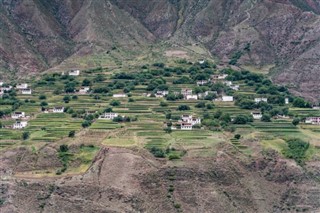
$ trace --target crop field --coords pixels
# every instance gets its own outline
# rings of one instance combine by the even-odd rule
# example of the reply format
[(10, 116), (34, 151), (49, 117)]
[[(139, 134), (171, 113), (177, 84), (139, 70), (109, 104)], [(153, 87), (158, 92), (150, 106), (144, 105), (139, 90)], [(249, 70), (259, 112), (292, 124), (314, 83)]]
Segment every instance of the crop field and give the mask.
[[(135, 147), (147, 149), (170, 159), (178, 159), (183, 156), (192, 157), (203, 157), (215, 155), (217, 145), (227, 143), (243, 154), (251, 155), (254, 149), (242, 141), (259, 140), (262, 147), (266, 149), (273, 149), (281, 153), (287, 146), (285, 140), (292, 138), (298, 138), (306, 140), (316, 148), (319, 144), (320, 126), (303, 124), (303, 119), (308, 116), (320, 116), (320, 111), (306, 107), (300, 108), (292, 104), (296, 98), (285, 89), (272, 85), (264, 76), (244, 71), (240, 75), (231, 69), (217, 70), (211, 61), (204, 65), (196, 63), (190, 63), (172, 60), (167, 65), (159, 63), (111, 68), (98, 68), (90, 70), (82, 70), (79, 76), (61, 75), (61, 72), (46, 74), (28, 82), (33, 91), (33, 95), (21, 95), (18, 91), (1, 103), (0, 110), (6, 114), (1, 121), (2, 126), (7, 127), (0, 129), (0, 149), (17, 146), (27, 146), (45, 143), (82, 143), (82, 136), (87, 141), (93, 141), (95, 146)], [(184, 131), (178, 128), (169, 129), (169, 125), (179, 124), (182, 115), (188, 115), (202, 119), (201, 123), (190, 131)], [(203, 86), (197, 86), (196, 81), (201, 80), (207, 80), (213, 74), (223, 74), (228, 73), (227, 80), (240, 87), (239, 91), (233, 90), (224, 84), (224, 80)], [(18, 130), (12, 129), (15, 119), (11, 119), (9, 115), (15, 111), (26, 112), (28, 123), (26, 127)], [(189, 100), (181, 94), (177, 94), (184, 88), (192, 89), (194, 94), (210, 91), (216, 92), (216, 96), (199, 97), (199, 100)], [(89, 163), (96, 151), (87, 147), (78, 157)], [(109, 120), (98, 118), (102, 113), (111, 111), (118, 114), (117, 119)], [(266, 120), (252, 120), (251, 112), (257, 110), (268, 116)], [(64, 113), (44, 113), (43, 109), (51, 109), (55, 107), (64, 107)], [(228, 95), (234, 97), (236, 101), (228, 102), (218, 101), (213, 99)], [(269, 103), (259, 104), (252, 101), (257, 97), (266, 97), (272, 101)], [(83, 95), (76, 91), (85, 86), (89, 87), (91, 91)], [(170, 93), (163, 97), (155, 97), (155, 92), (164, 90)], [(277, 113), (284, 113), (290, 117), (282, 120), (274, 118)], [(113, 94), (125, 93), (128, 97), (122, 98), (114, 98)], [(85, 135), (87, 131), (98, 137), (91, 140)], [(291, 97), (290, 104), (284, 104), (284, 97)], [(314, 148), (308, 155), (317, 155), (318, 151)], [(293, 124), (294, 117), (300, 119), (300, 124)], [(240, 139), (234, 139), (235, 134), (240, 134)], [(276, 90), (269, 94), (269, 88)], [(82, 171), (88, 165), (83, 163)]]

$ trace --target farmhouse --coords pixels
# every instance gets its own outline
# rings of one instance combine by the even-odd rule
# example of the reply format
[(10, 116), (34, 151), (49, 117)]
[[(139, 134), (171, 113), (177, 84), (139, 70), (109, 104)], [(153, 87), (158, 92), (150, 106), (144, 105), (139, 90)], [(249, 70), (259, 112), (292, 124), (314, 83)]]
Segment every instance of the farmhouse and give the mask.
[(200, 86), (202, 86), (208, 84), (208, 80), (199, 80), (201, 81), (197, 81), (197, 85)]
[(186, 98), (186, 100), (198, 100), (198, 96), (196, 95), (187, 95)]
[(155, 93), (155, 97), (160, 98), (161, 98), (169, 94), (169, 91), (158, 91)]
[(285, 104), (289, 104), (289, 98), (285, 98)]
[(181, 117), (182, 123), (189, 123), (193, 125), (201, 124), (201, 120), (200, 118), (196, 118), (191, 115), (182, 115)]
[(252, 115), (254, 119), (259, 120), (262, 118), (262, 113), (259, 111), (253, 111), (255, 112), (251, 112), (251, 116)]
[(109, 112), (107, 113), (105, 113), (100, 116), (99, 119), (103, 119), (112, 120), (120, 115), (116, 114), (118, 113)]
[(192, 95), (192, 89), (183, 89), (182, 88), (181, 93), (183, 96)]
[(3, 86), (4, 82), (0, 82), (0, 86)]
[(320, 117), (307, 117), (305, 121), (306, 124), (320, 125)]
[(181, 130), (192, 130), (192, 126), (193, 127), (191, 123), (183, 123), (185, 122), (181, 123)]
[(17, 83), (16, 88), (20, 90), (27, 89), (28, 88), (28, 84), (26, 83), (21, 83), (23, 84), (18, 84)]
[(240, 87), (239, 85), (231, 85), (230, 88), (236, 91), (238, 91)]
[(314, 105), (312, 108), (312, 109), (317, 110), (319, 110), (320, 108), (320, 106)]
[(267, 98), (255, 98), (254, 100), (256, 103), (263, 102), (267, 102)]
[(225, 102), (233, 102), (234, 100), (233, 96), (222, 96), (222, 101)]
[(207, 91), (203, 93), (198, 93), (198, 98), (200, 99), (204, 98), (210, 94), (214, 94), (217, 95), (218, 94), (217, 91)]
[(28, 123), (27, 121), (17, 121), (13, 124), (12, 128), (15, 129), (22, 129), (26, 127)]
[(12, 88), (12, 86), (4, 86), (6, 87), (1, 87), (1, 90), (6, 91), (10, 91)]
[(122, 94), (113, 94), (113, 97), (116, 98), (123, 98), (127, 97), (127, 95), (125, 94), (120, 93)]
[(25, 112), (15, 112), (10, 116), (14, 119), (26, 118), (25, 117)]
[(53, 113), (64, 113), (64, 109), (66, 108), (63, 107), (54, 107), (52, 110)]
[(215, 82), (215, 81), (219, 80), (223, 80), (228, 77), (228, 74), (220, 74), (218, 75), (211, 75), (211, 81)]
[(79, 94), (85, 94), (89, 92), (90, 91), (90, 87), (81, 87), (79, 90)]
[(80, 70), (74, 70), (69, 72), (69, 76), (79, 76), (80, 74)]
[(232, 81), (223, 81), (222, 83), (225, 85), (230, 87), (231, 85), (232, 87)]
[(32, 90), (30, 89), (22, 89), (21, 92), (23, 95), (31, 95), (32, 94)]

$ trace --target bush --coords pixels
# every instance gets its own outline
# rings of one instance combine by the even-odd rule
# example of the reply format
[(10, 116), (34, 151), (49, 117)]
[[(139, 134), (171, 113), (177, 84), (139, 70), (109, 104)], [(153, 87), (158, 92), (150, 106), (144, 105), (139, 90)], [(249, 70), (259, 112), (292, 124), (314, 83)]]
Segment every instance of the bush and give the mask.
[(121, 102), (118, 100), (112, 100), (110, 103), (111, 106), (120, 106)]
[(168, 158), (170, 159), (168, 160), (173, 160), (180, 159), (181, 158), (179, 154), (170, 154)]
[(261, 121), (264, 122), (271, 122), (271, 116), (267, 114), (263, 114), (261, 118)]
[(84, 122), (83, 120), (82, 127), (85, 128), (86, 128), (90, 126), (91, 124), (91, 122), (86, 120)]
[(177, 109), (180, 111), (190, 110), (190, 107), (187, 105), (180, 105), (180, 107), (179, 105)]
[(164, 158), (165, 156), (165, 152), (163, 150), (156, 147), (152, 147), (150, 150), (150, 151), (155, 157), (160, 158)]
[(39, 100), (45, 100), (46, 98), (46, 96), (44, 95), (40, 95), (39, 98)]
[(234, 138), (239, 140), (241, 137), (241, 135), (240, 134), (236, 134), (234, 137)]
[(206, 102), (202, 101), (200, 102), (199, 102), (194, 106), (197, 108), (205, 108), (206, 106)]
[(27, 140), (29, 138), (30, 134), (29, 132), (23, 132), (22, 137), (23, 140)]
[(283, 154), (287, 157), (295, 160), (299, 165), (303, 165), (306, 157), (306, 151), (307, 151), (309, 147), (309, 143), (306, 142), (296, 138), (294, 139), (287, 140), (288, 148), (283, 151)]
[(75, 135), (75, 131), (73, 130), (69, 132), (68, 137), (74, 137)]
[(69, 148), (68, 149), (68, 145), (62, 144), (64, 145), (60, 145), (59, 150), (59, 152), (68, 152)]
[(160, 104), (161, 107), (165, 107), (168, 106), (168, 103), (163, 101), (161, 101)]
[(293, 125), (296, 126), (300, 123), (300, 119), (298, 118), (294, 118), (292, 122)]

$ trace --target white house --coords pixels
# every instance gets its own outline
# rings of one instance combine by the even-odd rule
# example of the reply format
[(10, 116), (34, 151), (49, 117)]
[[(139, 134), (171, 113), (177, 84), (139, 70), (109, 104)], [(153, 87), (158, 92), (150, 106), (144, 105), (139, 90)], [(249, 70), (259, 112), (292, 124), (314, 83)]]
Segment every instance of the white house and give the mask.
[(183, 89), (182, 88), (181, 93), (183, 96), (192, 95), (192, 89)]
[(90, 91), (90, 87), (81, 87), (79, 90), (79, 94), (85, 94), (89, 92)]
[(289, 98), (285, 98), (285, 104), (289, 104)]
[(320, 125), (320, 117), (307, 117), (305, 121), (306, 124)]
[(22, 89), (21, 92), (23, 95), (31, 95), (32, 94), (32, 90), (30, 89)]
[(228, 77), (228, 74), (220, 74), (216, 75), (211, 75), (211, 80), (214, 81), (219, 80), (223, 80)]
[(312, 108), (312, 109), (317, 110), (319, 110), (320, 108), (320, 106), (314, 105)]
[(192, 116), (193, 115), (182, 115), (181, 117), (182, 123), (187, 123), (192, 124), (192, 126), (194, 125), (201, 124), (201, 118), (197, 118)]
[(13, 125), (13, 129), (22, 129), (26, 127), (28, 123), (27, 121), (16, 121)]
[(52, 111), (54, 113), (64, 113), (64, 107), (54, 107)]
[(165, 91), (158, 91), (155, 93), (155, 97), (160, 98), (161, 98), (169, 94), (169, 91), (163, 90)]
[(10, 91), (12, 88), (12, 86), (4, 86), (6, 87), (1, 87), (1, 90), (6, 91)]
[(231, 85), (230, 88), (236, 91), (238, 91), (240, 87), (239, 85)]
[(208, 84), (208, 80), (199, 80), (201, 81), (197, 81), (197, 85), (200, 86)]
[(2, 87), (4, 83), (4, 82), (1, 81), (0, 83), (0, 87)]
[(10, 116), (14, 119), (26, 118), (25, 117), (25, 112), (15, 112)]
[(123, 93), (119, 94), (113, 94), (113, 97), (116, 98), (123, 98), (127, 97), (127, 95)]
[(234, 100), (233, 96), (222, 96), (222, 101), (225, 102), (233, 102)]
[(230, 85), (231, 87), (233, 83), (232, 82), (232, 81), (223, 81), (222, 83), (225, 85), (230, 87)]
[(196, 95), (187, 95), (186, 98), (186, 100), (198, 100), (198, 96)]
[(73, 70), (69, 72), (69, 76), (79, 76), (80, 74), (80, 70)]
[(251, 112), (251, 116), (252, 115), (254, 119), (259, 120), (262, 118), (262, 113), (257, 111), (253, 112)]
[(118, 113), (109, 112), (107, 113), (105, 113), (100, 116), (99, 119), (103, 119), (112, 120), (120, 115), (116, 114)]
[(192, 130), (192, 124), (188, 123), (181, 123), (181, 130)]
[(267, 98), (255, 98), (254, 100), (256, 103), (263, 102), (267, 102)]
[(22, 84), (18, 84), (17, 83), (16, 88), (20, 90), (27, 89), (28, 88), (28, 84), (26, 83), (20, 83)]

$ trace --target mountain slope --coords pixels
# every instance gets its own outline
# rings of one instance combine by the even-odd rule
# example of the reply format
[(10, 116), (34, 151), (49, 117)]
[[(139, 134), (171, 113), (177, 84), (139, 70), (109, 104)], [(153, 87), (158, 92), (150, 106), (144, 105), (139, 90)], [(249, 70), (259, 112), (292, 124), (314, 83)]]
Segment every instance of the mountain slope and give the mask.
[(163, 40), (182, 45), (199, 43), (204, 45), (211, 53), (227, 63), (236, 55), (238, 59), (231, 62), (240, 66), (273, 67), (273, 77), (276, 82), (285, 84), (294, 83), (294, 89), (314, 100), (320, 98), (318, 94), (319, 90), (316, 86), (320, 79), (317, 74), (319, 69), (318, 56), (320, 33), (320, 2), (315, 0), (267, 0), (263, 1), (251, 0), (178, 0), (148, 1), (134, 0), (130, 1), (122, 0), (97, 1), (89, 0), (66, 0), (62, 2), (57, 0), (50, 1), (40, 0), (5, 0), (0, 5), (0, 20), (2, 24), (0, 31), (0, 63), (2, 68), (20, 73), (39, 72), (56, 65), (75, 54), (82, 56), (107, 50), (115, 46), (120, 46), (128, 49), (137, 48)]

